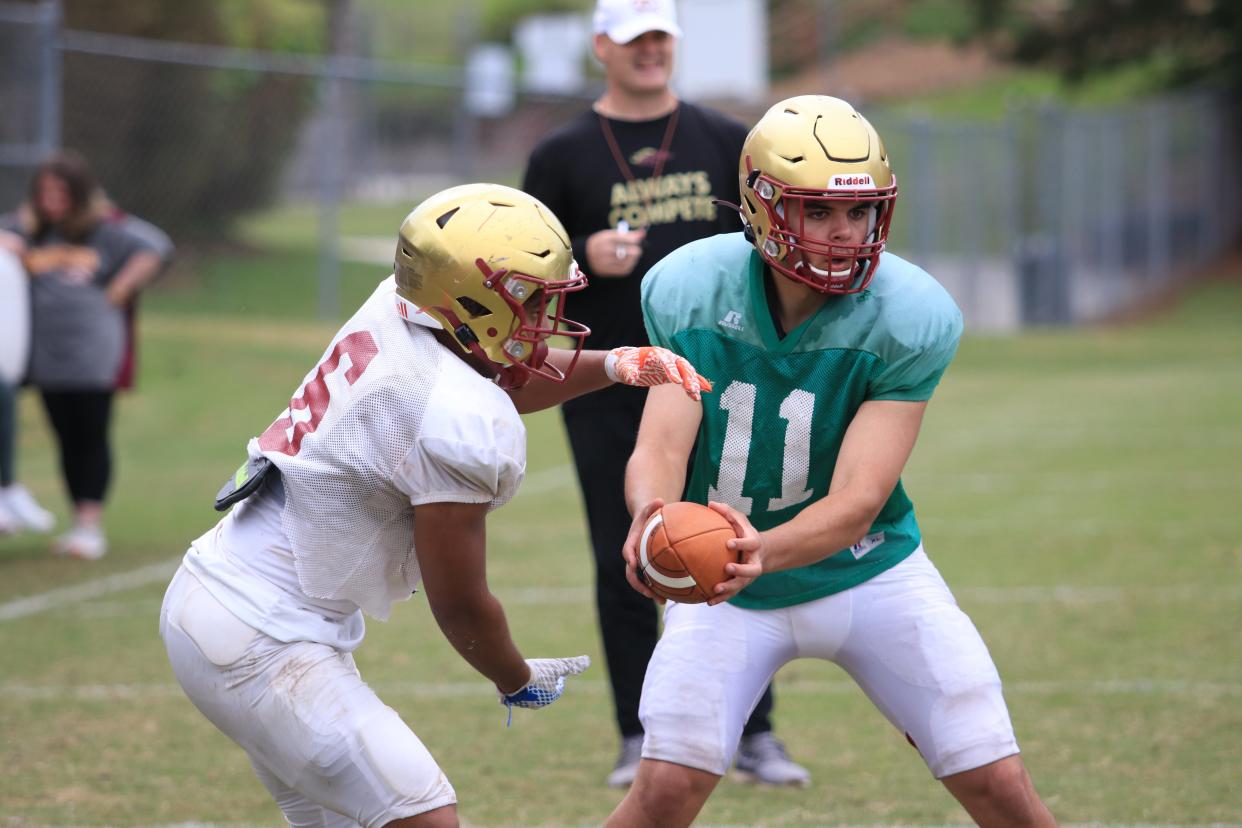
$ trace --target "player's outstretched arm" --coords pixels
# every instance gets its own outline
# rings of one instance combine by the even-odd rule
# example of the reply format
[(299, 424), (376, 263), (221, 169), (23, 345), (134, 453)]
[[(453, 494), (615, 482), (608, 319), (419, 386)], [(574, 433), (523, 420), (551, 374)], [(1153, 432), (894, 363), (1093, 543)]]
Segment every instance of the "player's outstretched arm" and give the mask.
[(854, 544), (864, 537), (895, 488), (916, 441), (927, 402), (873, 401), (861, 405), (846, 432), (827, 495), (809, 506), (788, 522), (759, 533), (757, 542), (762, 544), (761, 558), (764, 572), (785, 570), (814, 563)]
[(675, 384), (664, 384), (652, 388), (647, 397), (635, 449), (627, 465), (625, 488), (626, 503), (634, 519), (621, 552), (626, 564), (626, 577), (633, 588), (649, 597), (656, 598), (638, 576), (638, 543), (647, 520), (654, 511), (665, 503), (680, 500), (685, 484), (685, 471), (702, 416), (702, 406), (686, 396)]
[(414, 506), (414, 536), (418, 560), (428, 601), (434, 617), (446, 639), (469, 664), (495, 684), (501, 693), (517, 691), (532, 681), (532, 671), (512, 640), (503, 608), (487, 586), (485, 562), (485, 524), (487, 504), (442, 502)]
[(485, 567), (485, 534), (486, 504), (437, 503), (415, 506), (415, 544), (429, 604), (442, 633), (465, 660), (495, 684), (503, 705), (536, 708), (550, 704), (562, 695), (566, 677), (583, 672), (591, 664), (588, 656), (554, 659), (523, 659), (511, 638), (503, 608), (487, 587)]
[[(687, 397), (698, 402), (702, 392), (710, 391), (711, 383), (699, 374), (687, 360), (664, 348), (653, 346), (632, 347), (626, 346), (608, 351), (584, 350), (566, 381), (558, 384), (535, 376), (524, 387), (508, 392), (519, 412), (528, 413), (557, 405), (569, 399), (618, 383), (643, 387), (670, 384), (680, 387)], [(547, 361), (564, 372), (574, 356), (572, 350), (549, 349)]]

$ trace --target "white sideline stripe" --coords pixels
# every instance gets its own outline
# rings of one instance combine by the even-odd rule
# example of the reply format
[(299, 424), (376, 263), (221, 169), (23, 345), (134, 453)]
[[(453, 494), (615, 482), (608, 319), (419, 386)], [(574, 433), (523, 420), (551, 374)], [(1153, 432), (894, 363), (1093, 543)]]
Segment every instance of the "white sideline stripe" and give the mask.
[[(1109, 586), (1087, 587), (1056, 585), (1044, 587), (967, 587), (954, 589), (954, 593), (964, 601), (985, 604), (1030, 603), (1096, 603), (1115, 602), (1129, 596), (1142, 595), (1158, 600), (1194, 600), (1212, 597), (1231, 598), (1242, 596), (1242, 587), (1175, 586), (1171, 587), (1127, 587)], [(0, 623), (87, 601), (169, 579), (182, 559), (178, 557), (125, 572), (13, 600), (0, 605)], [(564, 605), (589, 603), (592, 599), (591, 590), (580, 587), (534, 587), (498, 591), (503, 601), (515, 605)], [(574, 469), (569, 463), (535, 471), (527, 477), (518, 493), (518, 498), (525, 494), (538, 495), (564, 487), (574, 482)], [(99, 614), (123, 615), (122, 609), (100, 608)]]
[[(1235, 600), (1242, 596), (1242, 587), (1185, 585), (1168, 587), (1138, 586), (1129, 587), (1111, 586), (1085, 587), (1073, 586), (961, 587), (952, 591), (965, 604), (1100, 604), (1135, 598), (1156, 602), (1165, 601)], [(14, 620), (76, 603), (78, 615), (104, 617), (148, 613), (152, 602), (141, 603), (121, 602), (84, 604), (89, 600), (169, 579), (180, 561), (180, 557), (109, 577), (14, 600), (0, 606), (0, 622)], [(555, 587), (499, 588), (495, 591), (503, 603), (512, 606), (540, 606), (588, 605), (593, 599), (591, 589), (584, 587)]]
[[(1091, 605), (1137, 599), (1150, 603), (1219, 600), (1238, 600), (1242, 595), (1242, 587), (1223, 586), (1137, 587), (1075, 587), (1067, 586), (1019, 587), (967, 587), (955, 589), (954, 593), (963, 605), (1005, 605), (1032, 604)], [(566, 586), (562, 587), (535, 587), (495, 588), (496, 594), (505, 606), (589, 606), (593, 599), (592, 591), (586, 587)], [(148, 615), (158, 612), (161, 598), (138, 601), (81, 601), (70, 609), (78, 617), (103, 618)], [(0, 622), (63, 606), (73, 601), (46, 602), (46, 594), (13, 602), (13, 604), (43, 599), (33, 606), (13, 607), (0, 604)], [(131, 583), (122, 582), (117, 589), (141, 586), (148, 582), (135, 577)], [(165, 580), (165, 572), (157, 570), (158, 577), (151, 577), (153, 581)], [(175, 568), (177, 561), (168, 563), (168, 574)]]
[[(9, 621), (139, 587), (171, 578), (181, 560), (180, 557), (149, 565), (133, 570), (13, 600), (0, 605), (0, 622)], [(519, 493), (539, 494), (559, 488), (573, 481), (572, 466), (564, 465), (541, 470), (529, 475)], [(559, 601), (554, 598), (546, 601), (531, 597), (529, 603), (566, 602), (563, 597)], [(575, 597), (572, 602), (589, 600), (588, 594), (583, 590), (581, 598)], [(517, 603), (525, 603), (519, 598)]]
[(71, 604), (75, 604), (114, 593), (125, 591), (159, 581), (170, 579), (182, 559), (178, 557), (129, 571), (13, 600), (0, 605), (0, 622), (21, 618)]
[[(1242, 683), (1135, 678), (1086, 681), (1030, 681), (1005, 682), (1005, 694), (1034, 696), (1069, 693), (1081, 696), (1174, 696), (1229, 697), (1242, 696)], [(182, 691), (176, 683), (158, 684), (50, 685), (0, 684), (0, 696), (12, 701), (16, 699), (44, 701), (70, 699), (81, 701), (136, 700), (181, 697)], [(453, 682), (370, 682), (380, 697), (436, 699), (496, 697), (494, 688), (482, 681), (457, 681)], [(852, 681), (793, 680), (779, 683), (781, 693), (803, 695), (839, 695), (860, 692)], [(607, 689), (604, 680), (574, 678), (568, 686), (571, 692), (603, 695)]]

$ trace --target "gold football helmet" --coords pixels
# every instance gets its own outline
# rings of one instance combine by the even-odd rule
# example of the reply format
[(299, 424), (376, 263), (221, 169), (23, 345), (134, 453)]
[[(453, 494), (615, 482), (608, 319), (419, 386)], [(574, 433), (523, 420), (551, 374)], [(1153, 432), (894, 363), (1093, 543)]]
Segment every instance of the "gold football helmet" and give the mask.
[[(538, 199), (520, 191), (496, 184), (470, 184), (450, 188), (426, 199), (405, 218), (400, 229), (394, 267), (398, 294), (440, 323), (466, 353), (474, 354), (493, 368), (496, 379), (505, 388), (522, 387), (533, 374), (560, 383), (571, 372), (590, 329), (565, 317), (565, 294), (584, 288), (587, 282), (573, 258), (568, 236), (559, 220)], [(576, 350), (564, 372), (546, 362), (548, 338), (554, 335), (568, 337)]]
[[(887, 239), (897, 192), (896, 181), (881, 139), (870, 123), (843, 100), (819, 95), (792, 97), (771, 107), (750, 132), (744, 143), (739, 169), (741, 212), (747, 235), (771, 269), (828, 295), (855, 293), (864, 290), (874, 274)], [(804, 205), (829, 201), (870, 202), (872, 207), (867, 235), (862, 244), (841, 245), (805, 237), (801, 229)], [(849, 262), (830, 271), (813, 268), (802, 254), (810, 252)]]

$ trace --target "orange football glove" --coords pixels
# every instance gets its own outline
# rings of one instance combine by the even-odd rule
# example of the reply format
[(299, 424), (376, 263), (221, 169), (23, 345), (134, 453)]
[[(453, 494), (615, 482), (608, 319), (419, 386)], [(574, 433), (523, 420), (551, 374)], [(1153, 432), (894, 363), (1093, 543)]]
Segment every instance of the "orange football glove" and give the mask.
[(697, 401), (701, 398), (701, 391), (711, 391), (712, 385), (710, 381), (698, 374), (689, 361), (667, 349), (656, 346), (646, 346), (640, 347), (624, 346), (610, 350), (605, 361), (605, 371), (611, 380), (628, 385), (646, 387), (667, 383), (676, 383), (681, 385), (688, 396)]

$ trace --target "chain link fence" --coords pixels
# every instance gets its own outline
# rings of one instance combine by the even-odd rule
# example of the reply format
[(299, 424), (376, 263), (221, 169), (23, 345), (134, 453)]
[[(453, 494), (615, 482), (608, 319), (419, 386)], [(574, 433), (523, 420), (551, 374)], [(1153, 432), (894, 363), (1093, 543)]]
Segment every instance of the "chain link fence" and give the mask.
[(59, 52), (56, 40), (59, 30), (58, 6), (47, 3), (32, 5), (0, 2), (0, 148), (0, 205), (15, 204), (26, 192), (26, 172), (59, 144)]
[[(441, 187), (473, 179), (517, 184), (529, 149), (547, 132), (578, 114), (600, 90), (589, 88), (574, 96), (516, 92), (514, 109), (502, 117), (479, 117), (466, 107), (466, 74), (461, 69), (343, 57), (295, 55), (131, 38), (62, 29), (53, 3), (0, 3), (0, 169), (0, 211), (22, 199), (31, 167), (61, 142), (85, 153), (116, 202), (168, 228), (183, 243), (228, 231), (241, 216), (279, 204), (306, 203), (319, 209), (320, 311), (335, 314), (336, 268), (341, 257), (389, 256), (393, 227), (374, 228), (384, 243), (369, 249), (365, 238), (341, 237), (336, 218), (339, 204), (361, 200), (414, 202)], [(1066, 325), (1106, 318), (1158, 294), (1229, 247), (1240, 227), (1238, 104), (1207, 91), (1088, 112), (1045, 106), (1015, 107), (1001, 123), (945, 121), (866, 110), (888, 144), (901, 189), (890, 249), (924, 266), (950, 289), (973, 330), (1002, 331), (1033, 325)], [(721, 107), (752, 123), (763, 109), (724, 102)]]
[(1030, 325), (1061, 325), (1109, 318), (1163, 293), (1189, 273), (1226, 251), (1242, 227), (1240, 144), (1236, 130), (1242, 110), (1223, 96), (1204, 91), (1090, 112), (1043, 105), (1012, 108), (1000, 124), (901, 119), (878, 112), (872, 120), (886, 140), (902, 188), (891, 247), (927, 268), (948, 287), (975, 329), (1007, 330)]

